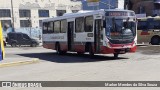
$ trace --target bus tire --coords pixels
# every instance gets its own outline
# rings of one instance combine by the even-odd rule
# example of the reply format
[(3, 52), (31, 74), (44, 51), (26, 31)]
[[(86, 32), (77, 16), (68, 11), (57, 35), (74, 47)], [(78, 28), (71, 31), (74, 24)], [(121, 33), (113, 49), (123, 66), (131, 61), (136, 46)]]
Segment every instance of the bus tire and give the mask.
[(160, 37), (159, 36), (155, 36), (151, 38), (151, 44), (154, 45), (159, 45), (160, 43)]
[(77, 52), (78, 56), (79, 55), (85, 54), (82, 52)]
[(118, 53), (114, 53), (114, 58), (117, 59), (119, 54)]
[(61, 51), (59, 43), (57, 43), (55, 49), (56, 47), (56, 53), (59, 55), (63, 54), (62, 53), (62, 51)]
[(94, 56), (94, 54), (93, 49), (91, 44), (89, 44), (89, 54), (90, 56)]

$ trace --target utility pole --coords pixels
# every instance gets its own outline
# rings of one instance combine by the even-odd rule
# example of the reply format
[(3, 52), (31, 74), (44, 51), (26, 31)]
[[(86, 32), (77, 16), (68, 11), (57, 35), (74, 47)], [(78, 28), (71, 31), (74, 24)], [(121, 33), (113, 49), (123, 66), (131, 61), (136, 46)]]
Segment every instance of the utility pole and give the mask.
[(28, 24), (30, 31), (30, 37), (32, 37), (31, 28), (32, 30), (31, 26), (32, 28), (32, 23), (31, 18), (30, 16), (28, 20)]
[(109, 10), (111, 5), (110, 0), (108, 0), (109, 8)]
[(15, 30), (14, 21), (14, 17), (13, 4), (13, 0), (11, 0), (11, 7), (12, 13), (11, 11), (12, 17), (12, 26), (14, 32)]

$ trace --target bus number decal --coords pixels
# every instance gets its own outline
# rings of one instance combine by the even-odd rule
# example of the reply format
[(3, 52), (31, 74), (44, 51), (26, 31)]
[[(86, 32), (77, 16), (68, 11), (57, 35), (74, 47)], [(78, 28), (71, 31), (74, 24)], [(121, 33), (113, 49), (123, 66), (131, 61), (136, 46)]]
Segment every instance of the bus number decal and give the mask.
[(87, 36), (89, 37), (93, 37), (93, 33), (88, 33)]
[(51, 39), (64, 39), (64, 36), (57, 36), (55, 37), (51, 37)]

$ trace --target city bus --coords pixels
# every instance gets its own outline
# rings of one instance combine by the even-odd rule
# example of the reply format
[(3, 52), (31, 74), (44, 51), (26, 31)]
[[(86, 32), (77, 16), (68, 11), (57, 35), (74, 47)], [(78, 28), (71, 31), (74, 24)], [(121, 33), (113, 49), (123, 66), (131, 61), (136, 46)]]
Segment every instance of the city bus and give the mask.
[(85, 11), (80, 11), (76, 13), (65, 14), (62, 16), (46, 19), (42, 21), (43, 25), (43, 33), (42, 37), (43, 45), (44, 48), (56, 50), (57, 54), (62, 54), (68, 52), (66, 51), (77, 52), (78, 54), (82, 54), (86, 52), (90, 54), (89, 55), (93, 56), (95, 54), (113, 54), (115, 58), (117, 58), (119, 54), (124, 54), (130, 52), (135, 52), (136, 50), (137, 37), (136, 32), (136, 26), (137, 28), (135, 13), (132, 11), (128, 10), (108, 9), (110, 10), (105, 10)]
[(138, 18), (138, 26), (137, 30), (138, 28), (137, 33), (137, 40), (138, 44), (146, 44), (159, 45), (160, 43), (160, 17), (156, 16), (158, 17), (150, 17)]

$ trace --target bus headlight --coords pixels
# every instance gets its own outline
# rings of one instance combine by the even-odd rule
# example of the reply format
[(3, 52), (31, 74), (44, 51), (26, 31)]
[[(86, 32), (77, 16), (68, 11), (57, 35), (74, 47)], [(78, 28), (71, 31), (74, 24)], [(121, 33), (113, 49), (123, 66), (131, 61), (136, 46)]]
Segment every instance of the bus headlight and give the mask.
[(110, 48), (111, 48), (111, 47), (109, 43), (110, 42), (105, 41), (107, 47)]

